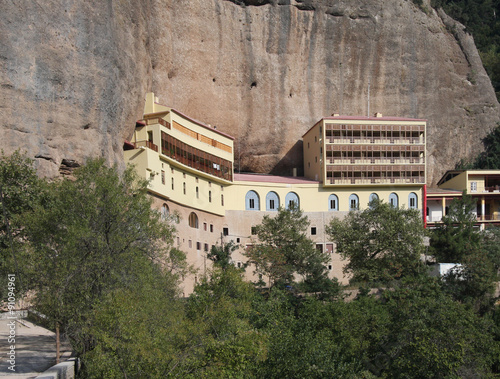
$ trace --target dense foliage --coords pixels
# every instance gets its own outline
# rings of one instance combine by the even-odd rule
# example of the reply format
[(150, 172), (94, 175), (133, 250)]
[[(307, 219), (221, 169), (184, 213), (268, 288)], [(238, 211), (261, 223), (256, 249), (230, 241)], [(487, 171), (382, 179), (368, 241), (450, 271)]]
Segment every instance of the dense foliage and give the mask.
[[(357, 256), (356, 250), (376, 247), (372, 255), (380, 261), (375, 267), (369, 259), (360, 259), (352, 273), (371, 273), (356, 279), (375, 279), (377, 270), (390, 274), (382, 289), (371, 295), (367, 291), (345, 290), (346, 299), (341, 295), (339, 286), (325, 280), (324, 255), (316, 250), (304, 233), (310, 224), (298, 209), (280, 210), (273, 218), (267, 217), (260, 226), (259, 261), (266, 267), (278, 265), (270, 287), (261, 288), (243, 280), (244, 269), (235, 267), (230, 257), (236, 246), (229, 243), (214, 247), (209, 255), (214, 265), (188, 298), (179, 297), (178, 278), (186, 269), (181, 252), (170, 247), (174, 220), (162, 221), (159, 213), (151, 210), (144, 183), (137, 180), (131, 171), (120, 173), (104, 166), (102, 161), (92, 161), (75, 173), (75, 179), (46, 183), (37, 180), (28, 160), (18, 155), (0, 160), (1, 187), (12, 201), (3, 200), (11, 226), (11, 239), (19, 255), (19, 275), (24, 277), (26, 287), (36, 292), (35, 308), (43, 313), (51, 323), (58, 322), (84, 363), (80, 377), (93, 378), (408, 378), (496, 377), (500, 372), (500, 316), (490, 289), (500, 266), (500, 233), (496, 230), (481, 234), (468, 245), (468, 251), (454, 250), (453, 238), (438, 237), (447, 230), (438, 230), (435, 239), (446, 256), (459, 257), (466, 268), (465, 280), (451, 277), (444, 281), (429, 277), (415, 259), (421, 249), (421, 226), (412, 223), (417, 214), (378, 203), (366, 211), (353, 211), (345, 220), (343, 226), (333, 223), (332, 233)], [(11, 256), (5, 227), (0, 234), (4, 241), (2, 247)], [(464, 209), (463, 204), (452, 208), (450, 216), (455, 223), (461, 222), (453, 213)], [(368, 224), (368, 229), (353, 235), (349, 228), (364, 228)], [(13, 190), (15, 186), (25, 189), (26, 196)], [(396, 262), (397, 270), (383, 268)], [(365, 232), (370, 238), (361, 245)], [(12, 265), (3, 258), (4, 267)], [(265, 232), (268, 226), (274, 235)]]
[(479, 169), (500, 170), (500, 123), (483, 139), (483, 143), (485, 150), (470, 160), (462, 159), (456, 164), (456, 169)]
[(379, 281), (386, 282), (417, 273), (421, 267), (420, 256), (424, 251), (423, 241), (424, 231), (420, 213), (413, 209), (397, 209), (389, 204), (374, 200), (367, 209), (357, 212), (350, 212), (343, 220), (333, 218), (326, 230), (330, 237), (337, 245), (337, 252), (347, 261), (344, 271), (352, 276), (355, 281), (375, 282)]

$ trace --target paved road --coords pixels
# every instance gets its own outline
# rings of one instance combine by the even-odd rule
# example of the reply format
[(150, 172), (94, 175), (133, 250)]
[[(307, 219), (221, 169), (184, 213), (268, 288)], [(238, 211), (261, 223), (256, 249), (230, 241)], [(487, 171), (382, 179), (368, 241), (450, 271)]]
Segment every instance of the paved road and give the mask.
[[(15, 322), (15, 344), (9, 342), (8, 339), (13, 324), (9, 324), (14, 320), (4, 319), (0, 319), (0, 376), (2, 379), (7, 378), (24, 379), (33, 378), (46, 370), (55, 364), (55, 333), (22, 319), (21, 322)], [(8, 362), (10, 354), (10, 345), (15, 345), (15, 372), (9, 369), (10, 363)], [(61, 352), (65, 354), (62, 359), (69, 357), (71, 351), (68, 342), (61, 345)]]

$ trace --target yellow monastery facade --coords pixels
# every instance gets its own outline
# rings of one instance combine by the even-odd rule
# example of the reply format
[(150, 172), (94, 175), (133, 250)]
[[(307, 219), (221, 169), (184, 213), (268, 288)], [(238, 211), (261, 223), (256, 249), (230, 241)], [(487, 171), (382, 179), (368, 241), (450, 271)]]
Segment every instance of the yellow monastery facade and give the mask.
[[(174, 109), (159, 104), (153, 93), (147, 93), (143, 120), (138, 121), (131, 140), (124, 145), (125, 162), (135, 165), (138, 175), (149, 180), (149, 191), (154, 200), (154, 205), (164, 216), (175, 212), (179, 217), (174, 245), (187, 254), (188, 261), (199, 271), (184, 282), (184, 294), (189, 294), (209, 266), (206, 256), (212, 245), (232, 240), (241, 247), (231, 257), (237, 266), (246, 261), (242, 252), (256, 241), (252, 228), (260, 223), (264, 215), (271, 215), (281, 207), (286, 208), (294, 201), (311, 221), (309, 235), (319, 249), (330, 252), (329, 274), (345, 284), (348, 280), (342, 272), (344, 263), (335, 252), (335, 246), (325, 235), (325, 228), (333, 217), (343, 217), (351, 210), (365, 208), (372, 199), (376, 197), (395, 206), (425, 210), (425, 120), (378, 117), (344, 117), (336, 115), (319, 121), (304, 136), (304, 177), (290, 177), (255, 174), (234, 174), (234, 138), (210, 126), (195, 120)], [(252, 279), (252, 268), (247, 268), (247, 279)]]

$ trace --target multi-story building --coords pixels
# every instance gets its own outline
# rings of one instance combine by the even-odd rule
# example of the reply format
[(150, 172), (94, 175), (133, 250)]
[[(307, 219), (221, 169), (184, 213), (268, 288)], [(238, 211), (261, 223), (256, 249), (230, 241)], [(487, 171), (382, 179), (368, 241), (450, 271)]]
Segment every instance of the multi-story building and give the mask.
[[(260, 223), (264, 215), (271, 215), (281, 207), (286, 208), (294, 201), (311, 221), (309, 233), (317, 248), (332, 254), (328, 267), (331, 277), (336, 277), (342, 282), (348, 281), (342, 271), (344, 263), (335, 252), (335, 247), (325, 233), (325, 227), (333, 217), (344, 217), (350, 210), (365, 208), (374, 197), (397, 206), (424, 210), (425, 164), (425, 120), (401, 119), (382, 117), (344, 117), (336, 116), (322, 119), (304, 135), (304, 154), (305, 178), (276, 176), (259, 174), (238, 174), (233, 172), (233, 138), (208, 125), (192, 119), (177, 110), (160, 105), (152, 93), (147, 94), (143, 120), (138, 121), (132, 139), (124, 145), (125, 162), (134, 164), (139, 175), (150, 180), (148, 189), (154, 200), (154, 206), (165, 215), (174, 212), (180, 216), (175, 241), (177, 247), (187, 253), (188, 260), (200, 273), (185, 279), (185, 294), (190, 293), (199, 276), (203, 275), (208, 265), (206, 254), (213, 244), (231, 240), (240, 245), (241, 249), (232, 255), (236, 265), (245, 262), (243, 251), (255, 242), (253, 228)], [(252, 279), (252, 271), (248, 268), (247, 276)]]
[[(378, 113), (373, 117), (346, 117), (335, 114), (331, 117), (323, 118), (303, 135), (304, 149), (304, 168), (305, 176), (320, 181), (324, 187), (332, 191), (340, 188), (345, 196), (352, 190), (348, 200), (340, 201), (339, 205), (347, 210), (362, 207), (375, 197), (380, 198), (394, 205), (422, 209), (423, 192), (426, 181), (425, 151), (426, 143), (426, 121), (421, 119), (385, 117)], [(354, 192), (360, 192), (362, 199)]]
[(477, 218), (477, 226), (483, 229), (490, 225), (500, 225), (500, 170), (448, 170), (438, 183), (438, 189), (429, 189), (427, 192), (427, 205), (426, 210), (428, 227), (433, 227), (440, 223), (443, 216), (447, 215), (448, 207), (454, 199), (461, 198), (464, 192), (476, 200), (476, 209), (474, 212)]

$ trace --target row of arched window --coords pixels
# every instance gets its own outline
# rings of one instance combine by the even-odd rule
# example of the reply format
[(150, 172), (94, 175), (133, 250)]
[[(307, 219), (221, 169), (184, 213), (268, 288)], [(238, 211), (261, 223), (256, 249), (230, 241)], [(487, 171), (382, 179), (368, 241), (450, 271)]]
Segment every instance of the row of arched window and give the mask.
[[(260, 198), (256, 191), (251, 190), (247, 192), (245, 199), (245, 210), (260, 210)], [(266, 196), (266, 211), (275, 211), (279, 208), (280, 200), (278, 194), (273, 191), (269, 191)], [(293, 202), (298, 207), (300, 207), (300, 203), (298, 195), (294, 192), (289, 192), (285, 198), (285, 207), (289, 208)], [(331, 194), (328, 199), (328, 211), (339, 211), (339, 203), (338, 196), (334, 194)], [(355, 210), (359, 209), (359, 198), (357, 194), (354, 193), (349, 196), (349, 210)], [(408, 203), (408, 207), (412, 209), (418, 208), (418, 198), (417, 194), (413, 192), (409, 194)], [(395, 193), (391, 193), (389, 196), (389, 204), (394, 207), (399, 207), (399, 196)], [(369, 197), (369, 202), (380, 199), (376, 193), (372, 193)]]
[[(260, 197), (255, 191), (251, 190), (247, 192), (245, 200), (246, 210), (260, 210)], [(267, 192), (265, 205), (266, 207), (266, 211), (277, 211), (279, 207), (280, 203), (280, 199), (278, 194), (273, 191)], [(294, 203), (297, 208), (300, 208), (299, 197), (295, 192), (289, 192), (285, 197), (285, 208), (289, 209)]]

